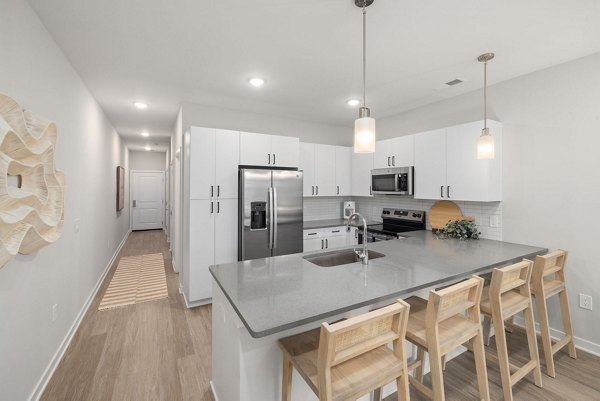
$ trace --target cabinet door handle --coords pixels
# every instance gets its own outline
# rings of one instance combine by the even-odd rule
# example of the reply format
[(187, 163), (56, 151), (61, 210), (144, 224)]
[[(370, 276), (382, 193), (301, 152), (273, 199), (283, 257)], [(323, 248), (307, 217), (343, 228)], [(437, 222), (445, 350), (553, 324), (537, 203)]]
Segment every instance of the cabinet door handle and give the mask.
[(322, 238), (321, 242), (321, 246), (322, 244), (321, 249), (324, 249), (324, 241)]
[(325, 248), (328, 249), (328, 239), (325, 239)]
[(315, 195), (315, 186), (312, 186), (312, 195)]
[(277, 164), (276, 163), (276, 154), (273, 154), (273, 165)]
[(217, 213), (220, 213), (220, 202), (217, 202)]
[(212, 214), (214, 211), (214, 206), (212, 200), (210, 203), (210, 213)]
[(338, 233), (341, 231), (339, 230), (332, 230), (332, 233)]
[(306, 235), (312, 236), (310, 235), (314, 235), (318, 234), (315, 232), (313, 233), (309, 233)]
[(358, 230), (355, 229), (355, 239), (359, 238), (358, 237)]
[(452, 197), (450, 195), (450, 186), (447, 186), (447, 196), (448, 198)]
[(212, 184), (210, 187), (210, 197), (212, 198), (214, 194), (214, 187)]
[(217, 185), (217, 197), (221, 196), (220, 195), (220, 185)]
[(372, 195), (372, 188), (370, 185), (369, 188), (370, 195)]
[(268, 163), (270, 166), (271, 162), (271, 155), (269, 152), (268, 157)]
[(392, 166), (395, 166), (395, 156), (392, 156)]
[(137, 201), (135, 200), (133, 200), (133, 206), (134, 208), (137, 207)]
[(391, 166), (390, 162), (390, 158), (388, 155), (387, 160), (387, 165), (390, 166)]
[(318, 190), (318, 184), (316, 187), (316, 194), (317, 196), (319, 191)]
[(440, 197), (442, 198), (444, 197), (443, 190), (443, 186), (441, 186), (440, 189)]
[(340, 190), (338, 185), (337, 187), (337, 195), (341, 194), (340, 193)]

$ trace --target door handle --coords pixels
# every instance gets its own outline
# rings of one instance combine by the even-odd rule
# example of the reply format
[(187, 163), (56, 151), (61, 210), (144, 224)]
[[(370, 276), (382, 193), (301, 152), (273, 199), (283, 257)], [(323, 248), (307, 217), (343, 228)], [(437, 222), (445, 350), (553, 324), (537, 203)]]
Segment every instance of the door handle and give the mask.
[(315, 188), (316, 187), (312, 186), (312, 195), (315, 195)]
[(452, 197), (450, 195), (450, 186), (447, 186), (447, 196), (448, 198)]
[(220, 213), (220, 202), (217, 202), (217, 213)]
[(337, 186), (337, 195), (341, 194), (340, 193), (340, 189), (339, 188), (341, 187)]
[(444, 197), (443, 192), (443, 186), (441, 186), (440, 189), (440, 197), (442, 198)]
[(221, 196), (220, 195), (220, 185), (217, 185), (217, 197)]
[(370, 185), (369, 188), (370, 195), (372, 195), (372, 188)]
[(316, 187), (316, 195), (318, 195), (318, 184)]
[(133, 206), (134, 208), (137, 207), (137, 201), (135, 200), (133, 200)]
[(321, 245), (322, 243), (321, 249), (324, 249), (324, 241), (325, 240), (321, 239)]
[(395, 156), (392, 156), (392, 166), (395, 166)]
[(210, 187), (210, 197), (213, 197), (214, 193), (214, 188), (212, 184)]
[(387, 160), (387, 165), (390, 166), (390, 158), (388, 155)]
[(271, 162), (271, 155), (269, 152), (268, 157), (268, 163), (270, 166)]
[(273, 154), (273, 165), (277, 164), (276, 163), (276, 154)]
[(212, 214), (214, 211), (214, 206), (212, 200), (210, 203), (210, 213)]
[(328, 239), (325, 239), (325, 248), (328, 249)]
[(273, 248), (275, 249), (277, 245), (278, 227), (278, 216), (277, 203), (278, 205), (277, 198), (277, 189), (275, 186), (273, 189), (273, 214), (274, 218), (273, 227), (274, 227), (273, 234)]
[(274, 218), (273, 213), (273, 188), (269, 186), (268, 191), (268, 214), (269, 218), (268, 237), (268, 243), (269, 249), (273, 249), (273, 229), (274, 227), (273, 222)]

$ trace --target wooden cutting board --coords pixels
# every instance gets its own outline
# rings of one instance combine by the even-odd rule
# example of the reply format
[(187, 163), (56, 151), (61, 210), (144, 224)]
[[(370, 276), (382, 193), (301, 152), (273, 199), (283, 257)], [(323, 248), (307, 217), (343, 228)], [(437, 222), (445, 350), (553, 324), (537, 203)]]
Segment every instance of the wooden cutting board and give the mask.
[(464, 216), (461, 210), (457, 204), (451, 201), (443, 200), (435, 203), (432, 207), (429, 212), (429, 221), (432, 229), (443, 229), (448, 222), (452, 220), (465, 220), (472, 221), (473, 219), (472, 217)]

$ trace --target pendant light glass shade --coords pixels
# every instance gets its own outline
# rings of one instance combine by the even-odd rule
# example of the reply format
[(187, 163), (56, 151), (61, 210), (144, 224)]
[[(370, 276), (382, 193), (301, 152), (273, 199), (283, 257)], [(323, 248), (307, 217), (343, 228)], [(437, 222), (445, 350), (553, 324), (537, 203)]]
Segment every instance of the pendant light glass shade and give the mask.
[(489, 134), (489, 128), (485, 128), (482, 132), (482, 134), (479, 138), (477, 144), (477, 158), (480, 160), (487, 160), (495, 158), (495, 147), (494, 140), (493, 136)]
[(370, 117), (363, 117), (355, 120), (354, 149), (354, 153), (374, 153), (375, 151), (376, 138), (375, 127), (376, 126), (375, 119)]

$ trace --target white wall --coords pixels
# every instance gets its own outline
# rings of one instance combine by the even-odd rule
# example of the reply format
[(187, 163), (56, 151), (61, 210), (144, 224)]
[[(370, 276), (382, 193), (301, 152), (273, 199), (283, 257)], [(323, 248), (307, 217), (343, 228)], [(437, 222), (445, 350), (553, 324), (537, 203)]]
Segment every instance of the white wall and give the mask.
[(353, 141), (353, 121), (349, 121), (349, 127), (323, 124), (298, 120), (294, 119), (242, 111), (211, 107), (190, 103), (183, 103), (182, 107), (183, 115), (183, 129), (193, 126), (216, 128), (276, 135), (299, 137), (302, 142), (310, 142), (327, 144), (351, 146)]
[[(128, 207), (120, 213), (116, 213), (116, 168), (118, 164), (127, 168), (128, 156), (126, 148), (98, 105), (26, 1), (18, 0), (3, 0), (0, 15), (0, 47), (4, 56), (0, 66), (0, 90), (19, 101), (22, 107), (30, 109), (56, 122), (58, 133), (56, 152), (56, 166), (66, 174), (65, 224), (62, 237), (54, 244), (45, 247), (31, 255), (19, 255), (0, 270), (0, 400), (27, 400), (38, 384), (105, 269), (117, 247), (129, 229)], [(58, 319), (52, 323), (52, 304), (59, 304)], [(75, 219), (80, 219), (80, 232), (75, 232)]]
[(166, 171), (166, 152), (135, 151), (129, 150), (129, 166), (131, 170), (155, 170)]
[[(182, 189), (181, 184), (182, 168), (180, 152), (181, 152), (183, 135), (182, 120), (182, 109), (179, 110), (173, 129), (171, 137), (170, 153), (173, 172), (173, 179), (170, 185), (171, 189), (171, 193), (170, 197), (171, 201), (171, 218), (170, 235), (173, 263), (173, 267), (176, 272), (180, 271), (180, 265), (182, 258), (181, 240), (180, 240), (182, 232), (181, 209), (182, 198), (181, 193)], [(182, 278), (180, 275), (180, 285)]]
[[(543, 246), (551, 249), (562, 248), (570, 251), (567, 269), (568, 288), (574, 329), (580, 345), (600, 353), (600, 314), (596, 311), (586, 311), (578, 307), (578, 293), (590, 294), (600, 301), (600, 269), (596, 252), (600, 219), (595, 213), (600, 197), (600, 53), (492, 86), (488, 92), (490, 115), (503, 123), (503, 193), (503, 240), (508, 241)], [(378, 119), (378, 136), (382, 138), (404, 135), (481, 119), (482, 110), (482, 90), (450, 99), (385, 119)], [(554, 301), (551, 305), (551, 327), (562, 330), (558, 305)]]

